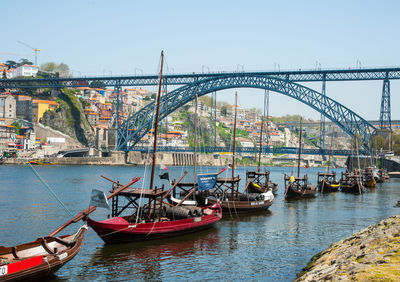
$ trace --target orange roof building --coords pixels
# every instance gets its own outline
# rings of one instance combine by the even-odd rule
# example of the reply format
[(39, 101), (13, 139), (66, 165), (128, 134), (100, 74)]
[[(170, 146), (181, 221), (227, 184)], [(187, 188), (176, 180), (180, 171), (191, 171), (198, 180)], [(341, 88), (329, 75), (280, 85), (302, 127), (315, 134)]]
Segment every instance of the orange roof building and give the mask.
[(41, 118), (42, 118), (44, 113), (49, 110), (53, 110), (57, 109), (58, 105), (58, 103), (54, 101), (46, 100), (42, 100), (34, 99), (32, 102), (32, 118), (33, 122), (38, 123), (40, 119)]

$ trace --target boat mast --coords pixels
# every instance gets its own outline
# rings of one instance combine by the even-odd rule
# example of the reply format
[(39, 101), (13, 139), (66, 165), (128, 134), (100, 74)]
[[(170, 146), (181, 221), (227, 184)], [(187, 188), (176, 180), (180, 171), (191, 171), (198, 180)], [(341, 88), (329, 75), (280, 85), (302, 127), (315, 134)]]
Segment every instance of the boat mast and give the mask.
[(161, 95), (162, 81), (163, 62), (164, 54), (162, 50), (161, 53), (161, 63), (159, 79), (159, 83), (157, 99), (156, 103), (156, 114), (154, 122), (154, 139), (153, 154), (152, 167), (150, 183), (150, 189), (154, 188), (153, 187), (156, 162), (157, 141), (158, 127), (159, 116), (160, 102)]
[(235, 163), (235, 159), (236, 141), (236, 128), (237, 110), (237, 92), (235, 92), (235, 109), (234, 120), (233, 145), (232, 165), (232, 198), (233, 200), (234, 184), (234, 177)]
[(195, 95), (195, 108), (194, 127), (194, 187), (196, 186), (197, 182), (196, 172), (197, 166), (197, 128), (198, 110), (198, 97), (196, 93)]
[(302, 116), (300, 119), (300, 130), (299, 145), (298, 160), (298, 170), (297, 177), (299, 177), (300, 167), (300, 162), (301, 150), (302, 134)]
[[(258, 163), (257, 172), (261, 171), (260, 170), (261, 156), (262, 148), (263, 132), (264, 123), (265, 109), (265, 104), (266, 96), (264, 93), (264, 112), (262, 116), (261, 124), (260, 141), (259, 154), (258, 159)], [(267, 125), (268, 123), (268, 117), (267, 119)]]
[(330, 151), (328, 161), (327, 173), (329, 174), (330, 162), (332, 151), (332, 147), (334, 132), (334, 127), (332, 127), (332, 134), (331, 138)]

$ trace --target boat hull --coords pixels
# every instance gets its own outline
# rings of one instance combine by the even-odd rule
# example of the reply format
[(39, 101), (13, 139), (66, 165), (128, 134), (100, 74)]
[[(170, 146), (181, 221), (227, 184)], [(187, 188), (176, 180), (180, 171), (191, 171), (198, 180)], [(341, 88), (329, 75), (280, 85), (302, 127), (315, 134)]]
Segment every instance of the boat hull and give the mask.
[[(273, 200), (269, 200), (249, 201), (239, 201), (225, 200), (220, 202), (221, 207), (223, 212), (226, 212), (236, 214), (234, 213), (240, 214), (253, 212), (257, 211), (266, 210), (273, 204)], [(218, 202), (214, 199), (207, 198), (208, 204), (213, 204)]]
[[(82, 246), (87, 227), (85, 226), (79, 230), (76, 234), (60, 237), (65, 241), (73, 240), (72, 244), (69, 247), (65, 245), (60, 244), (53, 240), (53, 237), (40, 238), (36, 241), (10, 248), (0, 247), (0, 257), (5, 258), (5, 257), (9, 258), (11, 263), (4, 265), (0, 264), (0, 281), (42, 281), (51, 276), (66, 263), (75, 257)], [(48, 248), (53, 252), (55, 247), (59, 250), (51, 254), (45, 249)], [(11, 255), (15, 260), (15, 255), (20, 258), (15, 262), (11, 262)], [(8, 249), (15, 250), (8, 254)]]
[(341, 192), (348, 193), (359, 194), (363, 192), (363, 188), (361, 187), (356, 183), (354, 184), (341, 184)]
[(143, 223), (130, 223), (121, 217), (116, 217), (102, 221), (96, 221), (88, 217), (87, 222), (106, 244), (111, 244), (129, 242), (138, 242), (148, 240), (160, 239), (182, 235), (194, 232), (211, 227), (222, 218), (222, 213), (218, 212), (213, 212), (212, 214), (189, 218), (185, 219), (166, 221)]
[(340, 187), (340, 184), (334, 184), (336, 183), (331, 184), (331, 183), (326, 182), (324, 183), (319, 183), (318, 187), (318, 191), (324, 193), (338, 192)]
[(289, 184), (286, 189), (287, 189), (285, 197), (285, 199), (289, 199), (306, 198), (312, 198), (316, 196), (316, 195), (317, 189), (316, 191), (315, 187), (304, 189), (299, 190), (295, 188), (291, 187), (293, 186)]

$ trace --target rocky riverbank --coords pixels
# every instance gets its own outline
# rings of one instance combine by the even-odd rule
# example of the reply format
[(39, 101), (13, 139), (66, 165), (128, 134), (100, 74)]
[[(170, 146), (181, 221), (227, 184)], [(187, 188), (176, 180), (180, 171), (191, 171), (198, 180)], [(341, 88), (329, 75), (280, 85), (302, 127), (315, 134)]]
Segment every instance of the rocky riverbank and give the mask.
[(351, 236), (332, 245), (326, 250), (314, 256), (303, 270), (295, 281), (381, 281), (400, 281), (400, 214), (381, 221), (378, 224), (372, 225)]

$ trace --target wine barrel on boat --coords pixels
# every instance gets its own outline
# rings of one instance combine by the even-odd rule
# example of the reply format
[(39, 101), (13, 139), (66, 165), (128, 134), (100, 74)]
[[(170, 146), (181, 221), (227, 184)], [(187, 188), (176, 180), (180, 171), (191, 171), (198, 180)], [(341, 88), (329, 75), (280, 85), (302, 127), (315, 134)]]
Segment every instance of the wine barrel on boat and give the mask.
[(167, 217), (175, 220), (178, 219), (184, 219), (193, 217), (193, 215), (192, 211), (183, 207), (177, 206), (179, 207), (171, 206), (173, 207), (164, 205), (163, 208)]

